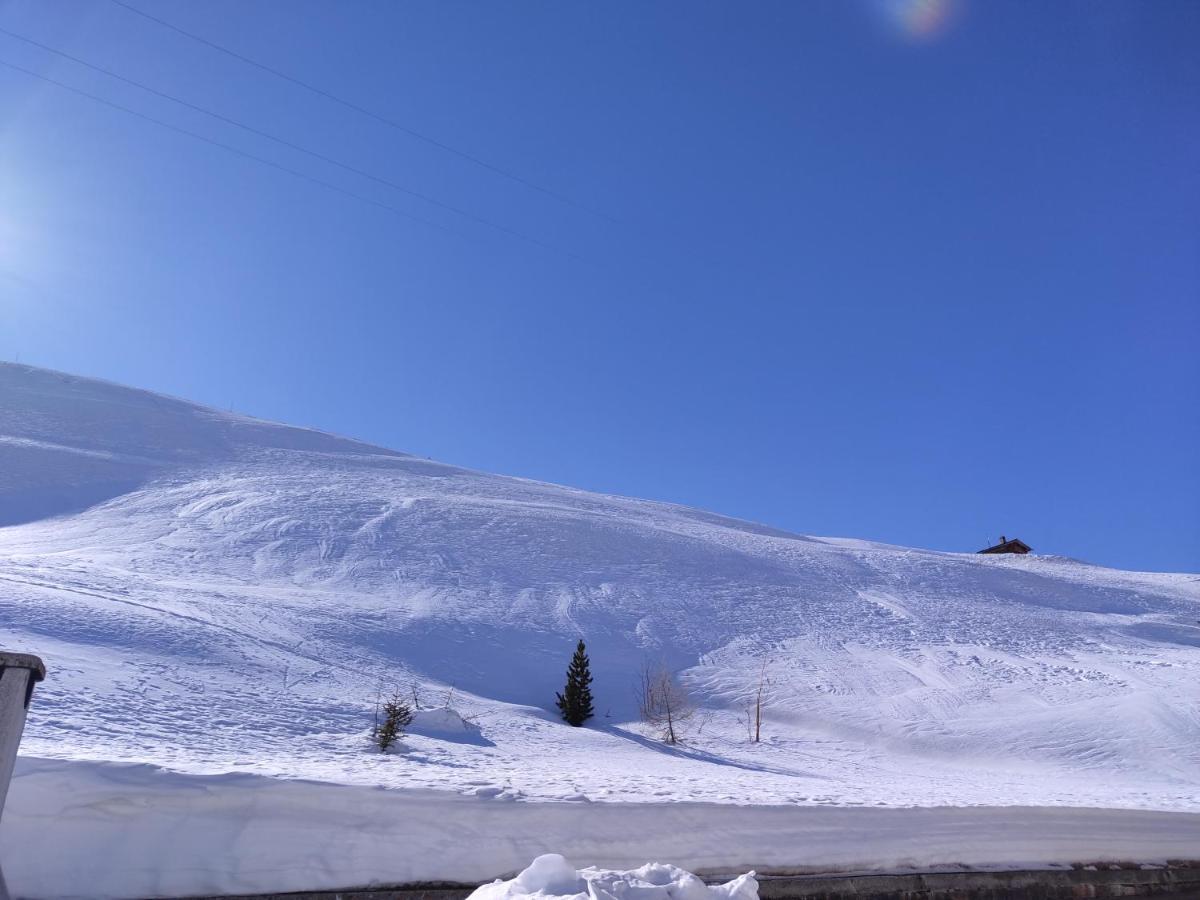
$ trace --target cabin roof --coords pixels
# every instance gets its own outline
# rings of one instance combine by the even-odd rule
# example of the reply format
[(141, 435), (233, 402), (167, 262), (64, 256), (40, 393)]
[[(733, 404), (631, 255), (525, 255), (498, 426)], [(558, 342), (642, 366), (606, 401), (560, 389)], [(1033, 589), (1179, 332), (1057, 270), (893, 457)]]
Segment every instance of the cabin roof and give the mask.
[(1032, 548), (1017, 538), (1008, 539), (1002, 536), (1000, 542), (976, 552), (981, 553), (1026, 553), (1030, 552)]

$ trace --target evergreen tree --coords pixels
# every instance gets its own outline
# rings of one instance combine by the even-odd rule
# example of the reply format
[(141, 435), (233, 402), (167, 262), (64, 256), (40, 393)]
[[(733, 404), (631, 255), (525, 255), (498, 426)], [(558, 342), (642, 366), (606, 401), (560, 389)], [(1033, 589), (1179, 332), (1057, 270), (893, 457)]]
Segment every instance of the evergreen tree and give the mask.
[(404, 734), (404, 730), (412, 721), (414, 717), (412, 709), (397, 690), (383, 705), (384, 719), (382, 723), (378, 723), (378, 708), (376, 714), (376, 722), (372, 730), (372, 737), (381, 752), (386, 752), (395, 741)]
[(593, 716), (592, 695), (589, 686), (592, 680), (584, 641), (580, 639), (568, 669), (566, 685), (562, 693), (557, 693), (557, 706), (564, 721), (573, 726), (581, 726), (585, 721)]

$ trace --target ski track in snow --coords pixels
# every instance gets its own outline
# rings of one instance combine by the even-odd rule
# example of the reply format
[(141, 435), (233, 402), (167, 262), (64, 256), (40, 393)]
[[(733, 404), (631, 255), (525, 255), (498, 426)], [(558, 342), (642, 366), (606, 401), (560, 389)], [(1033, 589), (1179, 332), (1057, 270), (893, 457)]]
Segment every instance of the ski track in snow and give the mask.
[[(882, 806), (1062, 805), (1200, 811), (1200, 578), (1194, 575), (1121, 572), (1062, 558), (977, 556), (794, 535), (696, 510), (475, 472), (316, 432), (214, 411), (150, 393), (27, 367), (0, 365), (0, 644), (44, 656), (49, 672), (30, 715), (22, 753), (46, 759), (146, 763), (189, 774), (243, 773), (392, 788), (424, 788), (525, 799)], [(366, 737), (377, 690), (414, 681), (435, 707), (450, 693), (485, 738), (474, 743), (410, 734), (402, 754), (370, 753)], [(634, 726), (633, 677), (645, 659), (675, 667), (702, 708), (688, 745), (669, 749)], [(579, 635), (589, 642), (598, 716), (588, 729), (569, 729), (548, 712)], [(764, 667), (769, 683), (764, 743), (748, 744), (737, 718)]]

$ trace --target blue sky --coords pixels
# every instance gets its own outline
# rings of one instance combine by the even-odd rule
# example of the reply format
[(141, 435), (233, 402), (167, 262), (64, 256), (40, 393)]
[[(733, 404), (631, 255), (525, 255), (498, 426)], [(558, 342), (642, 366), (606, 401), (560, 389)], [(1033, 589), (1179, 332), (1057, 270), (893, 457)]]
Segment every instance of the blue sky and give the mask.
[(0, 5), (0, 26), (469, 213), (467, 217), (167, 101), (1, 33), (0, 58), (376, 201), (378, 207), (203, 143), (0, 65), (0, 357), (121, 381), (268, 418), (321, 427), (471, 467), (694, 505), (795, 530), (969, 552), (1004, 531), (1046, 551), (1131, 568), (1200, 571), (1200, 3), (1181, 0), (1146, 2), (784, 2), (440, 3), (133, 0), (129, 3), (570, 199), (564, 202), (276, 78), (104, 0), (10, 0)]

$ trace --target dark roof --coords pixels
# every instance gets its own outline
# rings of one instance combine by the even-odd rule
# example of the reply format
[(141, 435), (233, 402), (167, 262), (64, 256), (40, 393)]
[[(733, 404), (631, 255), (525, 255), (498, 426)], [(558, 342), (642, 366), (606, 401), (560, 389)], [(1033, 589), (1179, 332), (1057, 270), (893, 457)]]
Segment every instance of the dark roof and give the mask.
[(1015, 539), (1002, 539), (1000, 543), (994, 545), (978, 551), (978, 553), (1029, 553), (1032, 548), (1021, 540)]

